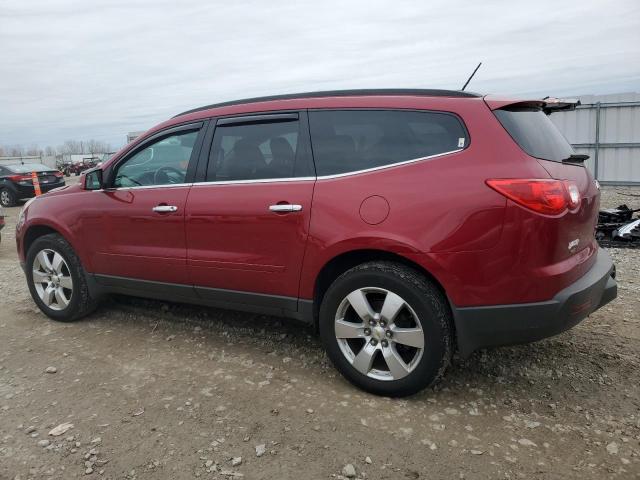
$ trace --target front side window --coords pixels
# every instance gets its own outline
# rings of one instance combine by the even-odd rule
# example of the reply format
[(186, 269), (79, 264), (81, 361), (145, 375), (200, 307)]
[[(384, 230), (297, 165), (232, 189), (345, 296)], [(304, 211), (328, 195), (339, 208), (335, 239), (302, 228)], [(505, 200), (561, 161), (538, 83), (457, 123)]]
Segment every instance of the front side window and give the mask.
[(150, 144), (130, 157), (118, 166), (114, 182), (114, 187), (128, 187), (166, 185), (184, 183), (189, 162), (198, 133), (197, 131), (187, 131), (168, 136)]
[(296, 176), (296, 157), (299, 153), (299, 120), (249, 124), (220, 125), (216, 127), (207, 172), (207, 181), (233, 181), (288, 178)]
[(309, 112), (309, 118), (314, 158), (318, 176), (331, 175), (368, 169), (459, 150), (467, 146), (468, 138), (466, 131), (458, 118), (453, 114), (430, 112), (358, 110), (329, 110)]

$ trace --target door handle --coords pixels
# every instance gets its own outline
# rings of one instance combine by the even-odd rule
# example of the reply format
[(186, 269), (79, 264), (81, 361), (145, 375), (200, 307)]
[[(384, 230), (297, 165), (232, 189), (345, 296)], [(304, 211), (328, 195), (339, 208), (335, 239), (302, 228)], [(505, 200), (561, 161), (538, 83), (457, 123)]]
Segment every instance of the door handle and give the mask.
[(159, 205), (152, 208), (152, 211), (158, 213), (165, 213), (176, 212), (178, 208), (176, 207), (178, 206), (164, 205)]
[(271, 205), (269, 206), (269, 210), (273, 212), (297, 212), (302, 210), (302, 205), (294, 204), (274, 204), (276, 205)]

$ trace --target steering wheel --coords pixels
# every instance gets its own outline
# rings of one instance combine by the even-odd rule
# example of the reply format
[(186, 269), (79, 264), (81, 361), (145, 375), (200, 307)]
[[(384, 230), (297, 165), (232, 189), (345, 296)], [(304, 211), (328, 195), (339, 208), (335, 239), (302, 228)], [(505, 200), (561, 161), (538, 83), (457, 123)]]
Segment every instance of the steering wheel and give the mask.
[(184, 172), (174, 167), (168, 166), (164, 166), (157, 169), (154, 174), (154, 185), (168, 184), (175, 183), (180, 183), (179, 181), (175, 181), (169, 174), (171, 172), (176, 173), (180, 179), (184, 177)]

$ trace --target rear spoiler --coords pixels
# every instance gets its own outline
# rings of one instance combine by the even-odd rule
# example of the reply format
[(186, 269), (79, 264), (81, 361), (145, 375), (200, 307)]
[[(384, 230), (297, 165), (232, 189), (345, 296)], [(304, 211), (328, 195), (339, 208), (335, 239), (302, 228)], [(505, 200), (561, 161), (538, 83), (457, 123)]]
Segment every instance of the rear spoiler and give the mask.
[(527, 107), (540, 108), (548, 115), (554, 112), (563, 111), (569, 111), (574, 110), (580, 104), (580, 100), (576, 99), (563, 99), (552, 97), (546, 97), (543, 99), (533, 99), (529, 100), (498, 97), (491, 95), (486, 95), (484, 100), (491, 110), (495, 110), (510, 107)]
[(572, 111), (576, 109), (581, 103), (579, 99), (561, 99), (553, 97), (547, 97), (543, 98), (544, 103), (543, 110), (547, 115), (555, 112), (562, 111)]

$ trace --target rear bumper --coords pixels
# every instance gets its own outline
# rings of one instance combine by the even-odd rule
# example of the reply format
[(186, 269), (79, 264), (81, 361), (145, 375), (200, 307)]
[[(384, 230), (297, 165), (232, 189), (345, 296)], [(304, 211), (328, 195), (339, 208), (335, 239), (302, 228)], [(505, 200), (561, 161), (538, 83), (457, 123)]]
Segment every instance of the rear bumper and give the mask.
[(614, 299), (617, 295), (617, 284), (614, 278), (615, 268), (611, 259), (607, 252), (599, 248), (596, 262), (584, 276), (558, 293), (553, 299), (543, 302), (521, 304), (458, 308), (452, 305), (460, 354), (465, 357), (479, 348), (532, 342), (561, 333), (573, 327), (593, 312)]

